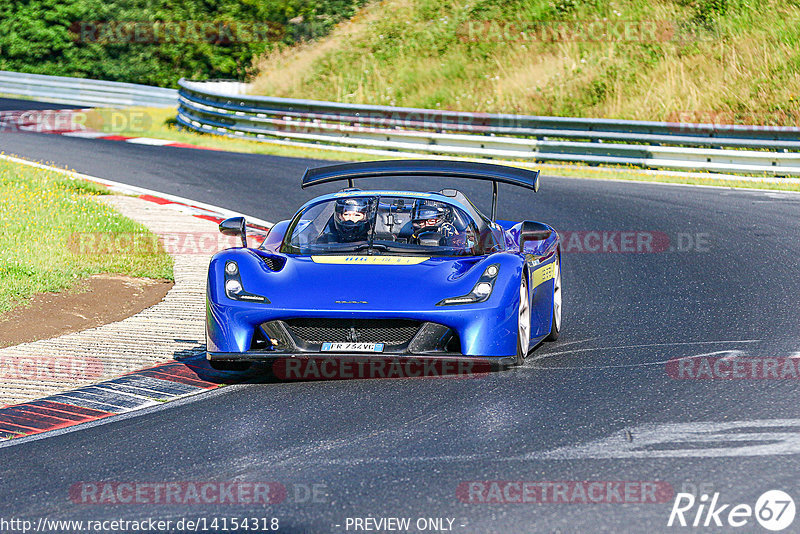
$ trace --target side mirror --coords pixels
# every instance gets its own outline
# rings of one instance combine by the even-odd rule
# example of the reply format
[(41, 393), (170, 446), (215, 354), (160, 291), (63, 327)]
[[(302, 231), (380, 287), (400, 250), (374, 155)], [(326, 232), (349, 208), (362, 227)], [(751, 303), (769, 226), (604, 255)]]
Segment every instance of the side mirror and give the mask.
[(541, 241), (547, 239), (552, 234), (552, 230), (544, 224), (532, 221), (523, 221), (521, 229), (519, 239), (520, 253), (524, 253), (524, 246), (527, 241)]
[(243, 248), (247, 248), (246, 227), (245, 217), (233, 217), (223, 220), (219, 225), (219, 230), (223, 235), (240, 236)]

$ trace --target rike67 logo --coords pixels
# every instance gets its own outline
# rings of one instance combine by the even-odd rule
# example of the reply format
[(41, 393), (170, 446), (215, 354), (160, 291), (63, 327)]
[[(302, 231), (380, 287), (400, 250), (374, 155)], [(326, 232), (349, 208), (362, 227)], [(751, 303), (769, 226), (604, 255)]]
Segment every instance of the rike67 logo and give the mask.
[(796, 514), (795, 503), (791, 496), (780, 490), (769, 490), (758, 497), (754, 506), (744, 503), (734, 505), (720, 502), (720, 493), (716, 492), (709, 498), (709, 494), (702, 494), (697, 500), (692, 493), (677, 493), (667, 524), (668, 527), (676, 526), (687, 527), (731, 527), (736, 528), (751, 524), (753, 519), (762, 527), (771, 531), (782, 531), (792, 524)]

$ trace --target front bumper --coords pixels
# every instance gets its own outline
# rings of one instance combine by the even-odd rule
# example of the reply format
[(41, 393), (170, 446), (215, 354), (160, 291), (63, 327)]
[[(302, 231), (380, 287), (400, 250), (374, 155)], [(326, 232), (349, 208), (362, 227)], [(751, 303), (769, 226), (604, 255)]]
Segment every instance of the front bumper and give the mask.
[(315, 353), (284, 353), (273, 351), (250, 351), (242, 353), (207, 352), (207, 358), (213, 362), (268, 362), (272, 364), (272, 372), (278, 379), (289, 380), (373, 379), (378, 378), (447, 378), (451, 377), (470, 378), (479, 377), (491, 372), (508, 368), (516, 363), (514, 357), (499, 357), (489, 358), (464, 356), (460, 354), (425, 354), (409, 355), (387, 354)]
[(460, 341), (456, 331), (442, 324), (426, 321), (362, 318), (297, 318), (293, 319), (265, 321), (255, 329), (251, 349), (264, 348), (293, 354), (314, 353), (323, 352), (323, 344), (333, 343), (359, 342), (373, 344), (379, 344), (383, 347), (382, 354), (414, 354), (456, 352), (460, 351)]
[[(359, 361), (371, 360), (384, 361), (388, 359), (397, 360), (458, 361), (490, 361), (501, 364), (514, 361), (512, 357), (489, 357), (466, 356), (460, 352), (461, 342), (456, 330), (445, 325), (429, 321), (364, 318), (360, 319), (330, 318), (297, 318), (293, 319), (267, 321), (256, 327), (248, 350), (242, 352), (208, 351), (208, 359), (212, 361), (267, 361), (288, 358), (322, 358), (331, 359), (354, 358)], [(324, 345), (332, 343), (357, 342), (382, 345), (380, 352), (336, 352), (324, 350)]]
[[(441, 297), (467, 294), (476, 282), (470, 277), (459, 284), (449, 279), (467, 268), (453, 259), (414, 269), (406, 267), (394, 269), (365, 267), (356, 269), (349, 265), (333, 270), (292, 260), (279, 272), (260, 273), (263, 261), (229, 254), (216, 258), (209, 268), (206, 315), (207, 350), (212, 353), (245, 353), (271, 350), (282, 353), (320, 353), (321, 342), (385, 342), (394, 346), (385, 348), (384, 354), (420, 354), (432, 351), (460, 354), (469, 357), (511, 357), (516, 356), (519, 291), (518, 272), (522, 265), (514, 255), (500, 254), (492, 262), (506, 264), (490, 298), (484, 302), (438, 307)], [(283, 346), (277, 344), (263, 345), (258, 338), (265, 322), (334, 319), (359, 321), (376, 320), (425, 323), (429, 322), (447, 327), (457, 334), (460, 345), (432, 348), (409, 339), (393, 341), (363, 339), (359, 336), (344, 339), (318, 338)], [(229, 259), (237, 260), (245, 289), (269, 297), (270, 303), (245, 302), (228, 298), (223, 289), (224, 263)], [(411, 275), (423, 270), (437, 283), (421, 284), (418, 276)]]
[[(465, 306), (458, 309), (437, 309), (428, 311), (394, 312), (365, 311), (333, 314), (327, 310), (282, 310), (247, 307), (222, 306), (209, 301), (207, 308), (207, 350), (212, 353), (244, 353), (261, 351), (291, 354), (320, 353), (324, 342), (345, 342), (384, 343), (382, 354), (409, 355), (424, 355), (428, 353), (454, 353), (469, 357), (499, 357), (516, 355), (516, 305), (497, 307), (485, 306), (480, 309)], [(356, 323), (356, 334), (348, 336), (350, 328), (337, 333), (332, 328), (315, 336), (290, 323), (305, 321), (350, 321)], [(371, 335), (371, 328), (359, 329), (359, 322), (382, 322), (402, 325), (415, 324), (414, 331), (409, 333), (386, 332), (387, 336)], [(305, 330), (316, 330), (312, 325)]]

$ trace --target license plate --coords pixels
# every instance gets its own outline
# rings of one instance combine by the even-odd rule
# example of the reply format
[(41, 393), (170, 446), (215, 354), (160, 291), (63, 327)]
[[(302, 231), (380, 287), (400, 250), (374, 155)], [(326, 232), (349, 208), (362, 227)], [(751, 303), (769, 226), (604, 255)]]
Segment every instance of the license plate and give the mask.
[(323, 343), (321, 350), (325, 352), (368, 352), (372, 353), (377, 352), (382, 352), (384, 348), (384, 343), (368, 343), (346, 342), (340, 342), (338, 343)]

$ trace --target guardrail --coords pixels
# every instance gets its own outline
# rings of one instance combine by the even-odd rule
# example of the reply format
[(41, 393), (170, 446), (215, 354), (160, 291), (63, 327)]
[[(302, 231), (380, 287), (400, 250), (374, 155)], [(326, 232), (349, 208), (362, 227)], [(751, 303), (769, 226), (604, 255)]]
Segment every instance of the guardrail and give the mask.
[(205, 133), (320, 148), (372, 149), (469, 157), (501, 158), (539, 162), (581, 162), (591, 164), (631, 165), (645, 168), (695, 170), (735, 173), (762, 173), (778, 176), (800, 176), (800, 128), (592, 119), (473, 113), (327, 102), (245, 95), (243, 84), (235, 84), (236, 94), (218, 82), (199, 82), (181, 79), (177, 122), (187, 128)]
[(125, 107), (136, 106), (159, 107), (177, 107), (178, 90), (137, 84), (55, 76), (22, 73), (6, 71), (0, 71), (0, 94), (17, 95), (49, 102), (91, 107)]

